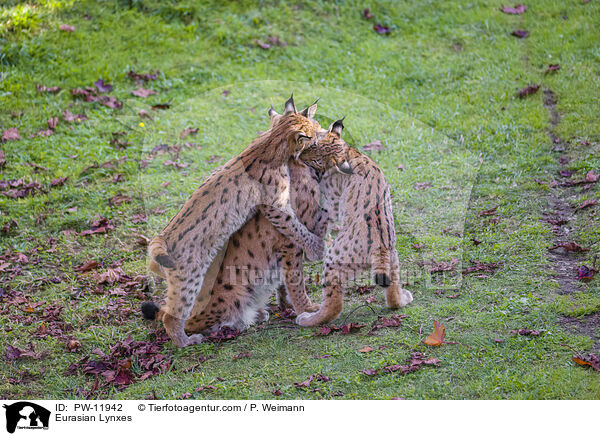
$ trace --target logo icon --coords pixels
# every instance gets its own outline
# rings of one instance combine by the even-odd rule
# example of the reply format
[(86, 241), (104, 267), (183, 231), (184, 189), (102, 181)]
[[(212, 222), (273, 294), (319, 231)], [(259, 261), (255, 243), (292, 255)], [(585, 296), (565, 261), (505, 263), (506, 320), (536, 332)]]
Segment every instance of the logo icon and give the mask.
[(6, 410), (6, 426), (8, 433), (14, 433), (17, 428), (22, 429), (48, 429), (51, 412), (43, 407), (31, 402), (22, 401), (9, 405), (2, 405)]

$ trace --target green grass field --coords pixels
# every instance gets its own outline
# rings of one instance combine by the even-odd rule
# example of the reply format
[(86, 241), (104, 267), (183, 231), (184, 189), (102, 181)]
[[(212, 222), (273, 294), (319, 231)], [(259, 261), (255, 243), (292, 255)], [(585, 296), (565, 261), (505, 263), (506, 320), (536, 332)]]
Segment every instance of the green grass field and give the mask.
[[(600, 399), (600, 374), (573, 362), (574, 354), (600, 353), (600, 290), (598, 276), (588, 281), (576, 280), (578, 266), (592, 266), (600, 250), (599, 205), (574, 210), (586, 200), (600, 200), (600, 181), (568, 185), (600, 172), (600, 5), (595, 1), (530, 1), (523, 15), (503, 14), (501, 0), (372, 2), (276, 1), (211, 2), (142, 0), (66, 1), (5, 1), (0, 4), (0, 143), (0, 398), (225, 399), (390, 399)], [(385, 148), (368, 153), (382, 167), (392, 188), (400, 254), (415, 301), (396, 313), (407, 316), (400, 327), (368, 331), (378, 315), (391, 316), (380, 291), (349, 290), (344, 311), (335, 324), (358, 322), (368, 324), (357, 333), (314, 336), (318, 329), (299, 328), (283, 314), (272, 313), (270, 321), (230, 341), (177, 349), (169, 341), (149, 351), (150, 343), (163, 336), (159, 327), (143, 321), (138, 312), (142, 300), (159, 299), (165, 288), (147, 272), (144, 239), (154, 236), (210, 171), (241, 151), (268, 123), (270, 97), (279, 108), (292, 91), (299, 107), (320, 98), (318, 116), (323, 125), (346, 114), (344, 138), (357, 149), (378, 139)], [(369, 376), (361, 371), (404, 363), (415, 351), (440, 360), (439, 366), (426, 366), (412, 373), (392, 372)], [(119, 364), (108, 369), (130, 380), (121, 384), (104, 373), (84, 374), (85, 362), (103, 360), (108, 353)], [(436, 319), (446, 326), (446, 344), (433, 348), (422, 343)], [(100, 78), (114, 87), (108, 92), (74, 96), (70, 90), (92, 86)], [(562, 242), (576, 242), (589, 251), (567, 254), (547, 248)], [(315, 279), (321, 264), (307, 264), (312, 300), (321, 301)], [(465, 272), (477, 262), (500, 264), (494, 271)], [(421, 272), (441, 262), (452, 265), (446, 274)], [(531, 84), (540, 85), (538, 92), (520, 99), (516, 92)], [(313, 380), (308, 387), (294, 387), (317, 373), (331, 380)], [(546, 219), (565, 217), (570, 221), (557, 230)], [(131, 95), (139, 86), (156, 92), (145, 98)], [(519, 329), (537, 330), (540, 336), (523, 336), (510, 332)], [(147, 74), (159, 70), (154, 79), (127, 76), (130, 71)], [(87, 273), (78, 268), (91, 260), (98, 264)], [(180, 139), (180, 131), (197, 127), (197, 133)], [(374, 24), (388, 26), (389, 34), (375, 33)], [(514, 30), (529, 30), (526, 39), (510, 35)], [(560, 64), (560, 70), (546, 73), (550, 64)], [(10, 139), (15, 127), (21, 139)], [(367, 6), (374, 18), (362, 16)], [(141, 343), (128, 346), (128, 336)], [(47, 93), (39, 86), (62, 90)], [(165, 102), (169, 108), (151, 108)]]

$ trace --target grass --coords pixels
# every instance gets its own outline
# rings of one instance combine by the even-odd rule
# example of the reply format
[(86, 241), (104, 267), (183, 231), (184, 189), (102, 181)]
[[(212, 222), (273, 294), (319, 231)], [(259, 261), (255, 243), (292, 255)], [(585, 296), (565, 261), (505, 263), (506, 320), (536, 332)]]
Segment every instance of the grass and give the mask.
[[(164, 352), (174, 358), (171, 370), (120, 390), (105, 386), (94, 394), (97, 398), (179, 398), (188, 391), (196, 398), (327, 398), (374, 399), (398, 397), (413, 399), (599, 399), (600, 383), (597, 373), (575, 366), (569, 346), (586, 353), (596, 348), (599, 335), (576, 334), (559, 323), (560, 318), (596, 315), (600, 309), (598, 279), (579, 285), (576, 295), (561, 295), (546, 249), (555, 243), (550, 226), (543, 222), (551, 189), (534, 181), (560, 178), (541, 91), (523, 100), (514, 97), (517, 90), (533, 82), (555, 91), (562, 120), (553, 130), (568, 144), (569, 167), (577, 180), (599, 167), (600, 53), (597, 47), (600, 6), (595, 2), (531, 1), (526, 13), (517, 17), (500, 13), (501, 1), (392, 2), (250, 1), (237, 3), (143, 0), (106, 2), (79, 1), (4, 2), (0, 9), (0, 131), (16, 126), (24, 139), (1, 144), (6, 161), (1, 178), (40, 182), (47, 192), (17, 200), (0, 195), (0, 225), (8, 227), (0, 242), (2, 250), (21, 271), (14, 276), (2, 269), (2, 290), (23, 292), (31, 301), (43, 303), (32, 314), (2, 302), (0, 347), (34, 345), (50, 354), (44, 359), (0, 360), (0, 398), (81, 398), (94, 382), (93, 376), (65, 374), (68, 367), (97, 348), (105, 351), (131, 334), (136, 340), (152, 340), (153, 327), (139, 319), (137, 310), (143, 298), (162, 294), (162, 285), (123, 290), (123, 285), (98, 285), (93, 273), (80, 274), (73, 269), (90, 259), (103, 263), (97, 274), (119, 265), (129, 277), (147, 276), (144, 247), (137, 242), (139, 235), (153, 236), (211, 170), (244, 148), (266, 124), (270, 96), (279, 106), (292, 90), (300, 106), (320, 97), (318, 113), (323, 124), (346, 114), (346, 140), (358, 147), (379, 138), (387, 147), (372, 154), (392, 186), (400, 256), (407, 270), (417, 269), (409, 287), (416, 300), (399, 313), (408, 315), (402, 327), (367, 335), (367, 328), (354, 335), (311, 336), (314, 330), (294, 327), (272, 316), (267, 328), (255, 328), (231, 342), (178, 349), (167, 343)], [(75, 328), (65, 335), (81, 341), (81, 350), (68, 353), (61, 337), (34, 337), (44, 306), (63, 305), (62, 319)], [(572, 239), (591, 250), (579, 258), (589, 266), (600, 251), (597, 206), (577, 212)], [(447, 261), (458, 258), (457, 272), (472, 265), (471, 261), (503, 263), (495, 274), (434, 275), (431, 282), (414, 266), (426, 260)], [(441, 366), (403, 375), (364, 376), (359, 370), (403, 362), (415, 350), (441, 359)], [(89, 86), (100, 77), (115, 86), (112, 94), (124, 103), (118, 110), (73, 99), (68, 89)], [(366, 296), (350, 291), (340, 321), (371, 323), (377, 315), (363, 305)], [(131, 69), (141, 72), (160, 71), (157, 80), (141, 85), (158, 93), (144, 100), (129, 94), (137, 85), (126, 75)], [(69, 124), (61, 120), (52, 136), (28, 139), (66, 108), (89, 119)], [(447, 325), (447, 340), (461, 343), (431, 349), (420, 342), (431, 331), (433, 319)], [(105, 234), (76, 236), (100, 216), (109, 218), (116, 227)], [(317, 372), (332, 377), (329, 383), (312, 382), (320, 393), (292, 386)], [(600, 197), (597, 184), (569, 199), (572, 204)], [(262, 50), (252, 40), (266, 41), (269, 36), (277, 36), (289, 45)], [(150, 159), (152, 149), (161, 143), (182, 148)], [(522, 328), (542, 330), (540, 337), (516, 336), (509, 331)], [(389, 316), (381, 294), (375, 291), (374, 312)], [(119, 139), (130, 144), (124, 151), (111, 144), (112, 132), (125, 131)], [(36, 83), (64, 88), (56, 95), (36, 92)], [(390, 35), (378, 35), (371, 29), (376, 21), (391, 27)], [(177, 134), (187, 127), (198, 127), (198, 134), (181, 140)], [(509, 34), (518, 27), (532, 32), (527, 39), (518, 39)], [(108, 201), (118, 194), (132, 199), (115, 207)], [(560, 72), (545, 75), (548, 63), (560, 63)], [(377, 17), (371, 22), (360, 17), (365, 6)], [(151, 104), (170, 102), (169, 110), (150, 110)], [(50, 187), (51, 180), (68, 176), (64, 186)], [(14, 262), (15, 252), (27, 255), (28, 263)], [(114, 304), (132, 313), (114, 317)], [(480, 211), (497, 207), (495, 216), (478, 216)], [(193, 391), (204, 384), (218, 387), (216, 391)], [(191, 371), (201, 355), (214, 356)], [(311, 296), (319, 301), (321, 291), (312, 283)], [(181, 168), (163, 165), (168, 159), (188, 166)], [(60, 24), (74, 25), (75, 32), (59, 31)], [(140, 109), (147, 110), (153, 120), (139, 118)], [(427, 181), (432, 187), (418, 191), (414, 186)], [(366, 345), (376, 349), (368, 354), (357, 351)], [(147, 223), (136, 222), (140, 214), (147, 214)], [(111, 165), (88, 166), (124, 158)], [(248, 350), (251, 357), (233, 359)], [(28, 373), (27, 383), (14, 383)], [(320, 265), (307, 267), (314, 275)]]

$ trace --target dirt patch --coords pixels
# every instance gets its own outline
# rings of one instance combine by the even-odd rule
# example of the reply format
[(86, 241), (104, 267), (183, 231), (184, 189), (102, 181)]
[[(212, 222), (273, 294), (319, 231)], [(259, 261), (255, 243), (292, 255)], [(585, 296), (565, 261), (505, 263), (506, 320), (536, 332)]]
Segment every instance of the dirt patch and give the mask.
[[(558, 170), (557, 174), (558, 184), (551, 189), (548, 198), (549, 214), (543, 219), (552, 226), (552, 230), (555, 236), (555, 245), (560, 245), (570, 241), (569, 236), (573, 231), (571, 224), (575, 219), (575, 211), (570, 205), (568, 200), (576, 195), (572, 188), (560, 183), (561, 171), (565, 171), (567, 165), (570, 160), (566, 154), (568, 144), (555, 134), (554, 129), (560, 122), (560, 115), (557, 109), (557, 96), (549, 89), (544, 89), (544, 105), (548, 111), (551, 125), (549, 129), (548, 134), (553, 144), (552, 150), (557, 153)], [(566, 294), (577, 292), (580, 288), (577, 278), (577, 269), (585, 257), (580, 254), (566, 251), (562, 247), (549, 251), (549, 256), (554, 266), (555, 278), (559, 284), (559, 293)]]
[[(547, 133), (553, 144), (552, 151), (556, 153), (557, 165), (556, 185), (551, 188), (547, 197), (549, 213), (544, 217), (544, 221), (551, 225), (554, 236), (554, 244), (558, 246), (571, 241), (570, 236), (574, 231), (572, 224), (575, 220), (575, 210), (570, 205), (568, 200), (576, 196), (573, 188), (561, 182), (562, 174), (567, 174), (567, 164), (571, 161), (567, 155), (568, 144), (556, 134), (554, 130), (561, 120), (561, 116), (557, 109), (557, 97), (551, 89), (544, 89), (544, 105), (549, 112), (550, 127)], [(573, 294), (581, 290), (581, 284), (577, 278), (577, 270), (586, 257), (580, 253), (570, 252), (560, 248), (549, 250), (548, 255), (553, 265), (555, 279), (559, 285), (558, 294)], [(594, 350), (600, 350), (600, 338), (597, 333), (600, 326), (600, 313), (578, 318), (562, 318), (558, 321), (570, 330), (579, 334), (586, 335), (594, 340)]]
[(570, 317), (566, 317), (560, 318), (559, 322), (567, 331), (578, 334), (588, 336), (595, 342), (592, 351), (593, 353), (600, 352), (600, 313), (597, 312), (586, 316), (576, 318)]

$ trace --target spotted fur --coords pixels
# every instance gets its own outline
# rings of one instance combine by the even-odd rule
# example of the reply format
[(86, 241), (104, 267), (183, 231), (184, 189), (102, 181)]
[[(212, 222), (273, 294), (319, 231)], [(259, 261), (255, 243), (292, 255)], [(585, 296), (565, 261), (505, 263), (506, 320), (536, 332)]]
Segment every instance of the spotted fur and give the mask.
[(184, 327), (194, 308), (204, 308), (207, 304), (227, 248), (227, 243), (232, 234), (242, 227), (258, 210), (262, 210), (274, 228), (303, 249), (309, 259), (317, 259), (321, 257), (323, 249), (322, 239), (313, 234), (298, 219), (290, 203), (290, 189), (289, 160), (298, 157), (306, 146), (316, 140), (317, 126), (306, 116), (308, 111), (297, 113), (292, 98), (286, 104), (286, 110), (272, 124), (268, 131), (262, 134), (241, 153), (212, 174), (192, 195), (160, 234), (149, 243), (150, 270), (165, 277), (167, 282), (167, 301), (161, 311), (165, 329), (176, 345), (183, 346), (199, 343), (204, 339), (201, 334), (187, 336)]
[(395, 246), (396, 240), (390, 188), (381, 169), (369, 157), (350, 147), (349, 152), (349, 161), (354, 173), (349, 176), (330, 171), (325, 174), (320, 184), (322, 202), (331, 220), (341, 223), (341, 228), (331, 245), (327, 247), (324, 259), (324, 271), (322, 276), (323, 296), (320, 309), (314, 313), (304, 312), (297, 317), (296, 322), (303, 326), (313, 326), (329, 322), (338, 317), (343, 308), (343, 295), (345, 287), (358, 273), (367, 269), (371, 269), (376, 284), (385, 288), (386, 301), (389, 308), (399, 308), (411, 302), (413, 298), (411, 293), (401, 287), (398, 254)]
[[(196, 306), (186, 325), (186, 331), (208, 333), (225, 326), (245, 331), (250, 325), (266, 320), (268, 316), (265, 307), (268, 299), (275, 289), (280, 288), (286, 304), (290, 301), (298, 313), (318, 310), (319, 305), (311, 302), (305, 290), (302, 259), (304, 251), (276, 230), (263, 213), (259, 213), (231, 237), (220, 270), (206, 307)], [(298, 217), (308, 229), (320, 237), (324, 236), (328, 220), (327, 216), (319, 206), (319, 179), (324, 172), (334, 165), (342, 172), (349, 173), (351, 169), (347, 161), (348, 145), (339, 139), (339, 135), (323, 130), (315, 123), (320, 130), (318, 143), (307, 147), (298, 161), (290, 160), (289, 164), (291, 184), (291, 201)], [(155, 319), (158, 307), (148, 304), (142, 308), (145, 318)], [(272, 123), (276, 115), (271, 113)]]

